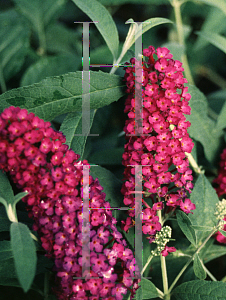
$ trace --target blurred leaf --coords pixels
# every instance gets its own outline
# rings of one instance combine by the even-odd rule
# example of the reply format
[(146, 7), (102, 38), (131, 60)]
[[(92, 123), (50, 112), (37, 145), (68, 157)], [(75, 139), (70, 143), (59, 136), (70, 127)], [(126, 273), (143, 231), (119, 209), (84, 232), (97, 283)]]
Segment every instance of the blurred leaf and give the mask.
[[(225, 14), (218, 8), (214, 7), (213, 6), (208, 14), (207, 14), (201, 29), (201, 32), (206, 32), (207, 34), (210, 32), (219, 33), (223, 31), (226, 27), (225, 18)], [(208, 44), (208, 41), (204, 38), (202, 36), (198, 36), (198, 37), (195, 43), (193, 50), (198, 51), (199, 51)]]
[(77, 57), (75, 55), (69, 54), (68, 55), (64, 55), (53, 57), (44, 57), (39, 60), (34, 64), (29, 67), (23, 75), (20, 86), (25, 86), (40, 82), (41, 80), (51, 76), (56, 76), (75, 71), (78, 69), (78, 65), (79, 61)]
[[(67, 28), (64, 24), (58, 23), (52, 23), (54, 24), (49, 24), (49, 25), (46, 30), (46, 42), (47, 50), (50, 52), (57, 54), (68, 54), (78, 55), (78, 53), (76, 52), (78, 48), (81, 48), (81, 49), (78, 50), (81, 50), (79, 54), (82, 54), (82, 46), (81, 42), (79, 42), (79, 38), (81, 38), (81, 34), (77, 35), (79, 34), (73, 29)], [(82, 65), (82, 56), (78, 61), (79, 64)]]
[(84, 13), (88, 15), (93, 22), (99, 22), (94, 24), (96, 25), (96, 26), (99, 31), (104, 39), (110, 50), (113, 56), (114, 60), (117, 58), (119, 42), (119, 40), (117, 28), (110, 14), (106, 8), (96, 0), (85, 0), (87, 1), (79, 0), (72, 0)]
[(123, 202), (122, 201), (122, 195), (120, 191), (121, 189), (122, 183), (113, 173), (106, 169), (102, 167), (93, 165), (95, 166), (91, 166), (90, 170), (90, 174), (95, 180), (97, 177), (100, 184), (104, 189), (103, 192), (106, 193), (106, 201), (110, 201), (109, 202), (112, 208), (120, 208), (120, 206)]
[(11, 245), (18, 279), (24, 291), (27, 292), (31, 286), (35, 275), (36, 270), (36, 266), (37, 260), (35, 244), (30, 235), (30, 232), (27, 226), (21, 223), (15, 223), (15, 222), (11, 224), (10, 229)]
[[(82, 115), (83, 117), (82, 112), (74, 112), (68, 114), (61, 125), (60, 129), (66, 137), (66, 144), (76, 153), (80, 155), (80, 159), (82, 159), (87, 138), (87, 135), (82, 135), (86, 127), (83, 130), (82, 126), (83, 124)], [(91, 109), (90, 113), (90, 117), (89, 124), (91, 128), (93, 120), (94, 119), (95, 111)], [(75, 136), (78, 135), (80, 136)]]
[(196, 246), (196, 236), (195, 231), (192, 227), (192, 224), (188, 216), (182, 211), (177, 211), (176, 215), (179, 227), (180, 227), (182, 231), (190, 242), (195, 246)]
[(1, 262), (8, 259), (13, 258), (13, 255), (10, 241), (0, 241), (0, 260)]
[[(217, 204), (219, 200), (215, 190), (211, 185), (207, 178), (202, 174), (200, 174), (196, 182), (190, 197), (191, 201), (196, 205), (196, 209), (193, 212), (189, 217), (193, 225), (213, 227), (217, 224), (217, 220), (214, 214), (215, 212), (216, 202)], [(209, 231), (197, 231), (196, 233), (197, 241), (197, 245), (205, 238), (209, 235)]]
[[(217, 119), (216, 129), (217, 131), (221, 131), (222, 129), (226, 128), (226, 100), (223, 106)], [(226, 92), (225, 93), (226, 95)]]
[(193, 230), (202, 231), (209, 231), (213, 230), (213, 227), (206, 226), (194, 225), (190, 225), (195, 229)]
[(165, 47), (169, 49), (171, 53), (172, 55), (173, 53), (173, 58), (174, 60), (178, 60), (181, 61), (181, 58), (184, 53), (185, 48), (184, 46), (179, 44), (180, 43), (172, 42), (167, 42), (162, 45), (162, 47)]
[(218, 114), (220, 114), (221, 111), (225, 102), (226, 96), (226, 91), (224, 90), (219, 90), (217, 91), (212, 93), (207, 96), (210, 107), (213, 110)]
[(0, 209), (0, 232), (5, 231), (9, 231), (11, 222), (9, 220), (7, 216), (5, 207), (1, 206)]
[(128, 3), (139, 4), (150, 4), (157, 5), (168, 4), (169, 2), (169, 0), (97, 0), (104, 5), (108, 6), (113, 5), (120, 5)]
[[(67, 74), (56, 77), (50, 77), (43, 80), (39, 83), (29, 86), (11, 90), (1, 95), (0, 96), (0, 110), (2, 111), (11, 105), (26, 108), (29, 112), (33, 112), (42, 119), (50, 121), (60, 114), (77, 111), (81, 111), (82, 107), (82, 74), (81, 70), (76, 72)], [(123, 94), (123, 90), (124, 84), (121, 77), (99, 71), (99, 72), (90, 71), (90, 81), (83, 83), (89, 85), (90, 91), (90, 109), (97, 109), (118, 100)]]
[(226, 53), (226, 38), (216, 33), (210, 32), (195, 32), (200, 36), (204, 38), (204, 39), (208, 41), (219, 49)]
[(200, 259), (197, 253), (196, 252), (194, 259), (194, 261), (193, 266), (195, 275), (200, 279), (203, 280), (206, 278), (206, 273), (203, 267), (202, 261)]
[(38, 0), (13, 0), (20, 12), (32, 23), (34, 28), (39, 34), (43, 29), (56, 15), (56, 14), (65, 2), (65, 0), (44, 0), (46, 1)]
[(213, 281), (196, 280), (183, 283), (177, 287), (173, 291), (173, 295), (172, 300), (182, 300), (180, 299), (187, 300), (198, 300), (202, 299), (209, 300), (226, 300), (226, 283)]
[(212, 244), (203, 255), (204, 256), (201, 256), (203, 261), (205, 264), (212, 260), (213, 260), (224, 255), (226, 255), (226, 247), (224, 246), (213, 244)]
[(29, 45), (29, 31), (28, 27), (24, 23), (19, 14), (14, 10), (8, 10), (8, 11), (0, 13), (0, 81), (2, 81), (1, 76), (6, 81), (18, 72), (21, 68), (24, 62), (24, 59), (28, 51)]
[(12, 204), (14, 201), (14, 194), (10, 183), (5, 173), (1, 170), (0, 171), (0, 196), (6, 200), (7, 204)]
[(122, 155), (124, 152), (124, 148), (122, 147), (120, 148), (107, 149), (103, 150), (94, 152), (90, 157), (89, 155), (89, 161), (90, 163), (94, 163), (102, 165), (121, 165), (122, 161)]
[[(225, 0), (200, 0), (198, 1), (212, 6), (217, 7), (223, 12), (224, 12), (225, 15), (226, 13), (226, 4)], [(195, 0), (191, 0), (193, 1)]]
[[(165, 18), (151, 18), (146, 20), (139, 25), (136, 32), (136, 38), (137, 38), (143, 34), (150, 29), (156, 26), (167, 23), (174, 23), (170, 20)], [(128, 44), (127, 49), (129, 49), (135, 42), (135, 34), (134, 36)], [(131, 20), (129, 20), (125, 23), (127, 24), (131, 23), (129, 21)]]
[(188, 130), (189, 135), (197, 141), (201, 142), (203, 146), (206, 157), (210, 162), (215, 158), (220, 142), (220, 136), (223, 133), (220, 131), (215, 132), (215, 122), (208, 117), (208, 110), (207, 112), (208, 105), (207, 100), (204, 94), (196, 87), (192, 85), (188, 85), (188, 91), (192, 96), (189, 102), (191, 109), (191, 114), (186, 116), (186, 119), (191, 122), (191, 126)]

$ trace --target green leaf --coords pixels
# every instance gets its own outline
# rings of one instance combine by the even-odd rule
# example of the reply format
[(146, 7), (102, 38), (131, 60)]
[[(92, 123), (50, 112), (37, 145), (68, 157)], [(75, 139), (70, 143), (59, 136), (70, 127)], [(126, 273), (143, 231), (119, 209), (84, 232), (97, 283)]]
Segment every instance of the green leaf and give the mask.
[(24, 197), (29, 194), (27, 193), (29, 192), (20, 192), (22, 193), (18, 193), (18, 194), (14, 196), (13, 203), (15, 205)]
[[(202, 32), (210, 33), (209, 32), (219, 33), (224, 31), (226, 27), (225, 20), (225, 16), (223, 12), (217, 8), (216, 7), (212, 7), (210, 11), (207, 15), (202, 26), (201, 31)], [(208, 41), (202, 37), (200, 36), (198, 36), (193, 49), (196, 51), (199, 51), (204, 48), (207, 44), (208, 46)]]
[(199, 280), (196, 280), (192, 281), (186, 282), (178, 286), (173, 292), (173, 299), (178, 300), (198, 300), (202, 299), (209, 300), (226, 300), (226, 283), (213, 281), (215, 282)]
[(27, 53), (29, 45), (29, 30), (27, 26), (23, 22), (19, 14), (14, 10), (9, 10), (0, 14), (0, 78), (2, 77), (6, 81), (18, 72), (21, 68), (24, 62), (24, 59)]
[(226, 53), (226, 38), (216, 33), (210, 32), (196, 32), (198, 35), (202, 37), (215, 46), (219, 49)]
[(110, 50), (113, 56), (114, 60), (116, 60), (118, 52), (119, 40), (117, 28), (110, 14), (106, 8), (96, 0), (85, 0), (87, 1), (79, 0), (72, 0), (84, 13), (88, 15), (93, 22), (99, 22), (94, 24), (96, 25), (96, 26), (99, 31), (104, 39)]
[(203, 267), (203, 264), (198, 255), (199, 254), (195, 254), (193, 266), (195, 275), (200, 279), (203, 280), (206, 278), (206, 273)]
[(11, 245), (11, 242), (9, 241), (0, 241), (0, 261), (3, 261), (14, 257), (13, 256)]
[(5, 173), (1, 170), (0, 171), (0, 195), (7, 203), (8, 204), (10, 203), (11, 205), (14, 201), (14, 194), (12, 188), (8, 179)]
[[(196, 208), (190, 216), (189, 215), (192, 225), (204, 226), (213, 227), (217, 224), (217, 220), (214, 214), (215, 212), (216, 202), (217, 204), (219, 200), (215, 190), (211, 185), (207, 178), (202, 174), (200, 174), (196, 182), (190, 198), (192, 202), (196, 205)], [(202, 240), (209, 235), (208, 231), (200, 231), (196, 232), (197, 240), (197, 245)]]
[(220, 114), (219, 114), (217, 119), (216, 130), (220, 131), (226, 127), (226, 102), (225, 102), (220, 112)]
[(11, 244), (15, 265), (16, 270), (18, 279), (24, 291), (27, 292), (31, 286), (35, 275), (36, 270), (36, 266), (37, 260), (35, 244), (30, 235), (30, 232), (28, 228), (25, 224), (15, 222), (11, 224), (10, 229)]
[[(30, 112), (34, 113), (41, 118), (45, 120), (51, 121), (57, 116), (68, 112), (81, 111), (82, 109), (82, 74), (81, 70), (76, 72), (54, 77), (46, 78), (39, 83), (29, 86), (11, 90), (1, 95), (0, 96), (0, 110), (2, 111), (11, 105), (25, 108)], [(84, 83), (90, 86), (90, 109), (97, 109), (118, 100), (124, 94), (123, 90), (124, 84), (121, 77), (116, 75), (100, 72), (90, 71), (90, 84), (88, 81)]]
[[(67, 27), (62, 23), (52, 23), (54, 24), (49, 24), (46, 30), (46, 45), (47, 49), (50, 53), (63, 54), (71, 54), (75, 55), (75, 53), (82, 53), (82, 45), (80, 40), (78, 39), (81, 39), (81, 34), (74, 30)], [(81, 66), (82, 64), (82, 54), (79, 60), (78, 58), (78, 62)]]
[(202, 231), (209, 231), (213, 230), (213, 227), (206, 226), (194, 225), (190, 225), (195, 229), (193, 230)]
[(188, 91), (192, 96), (189, 102), (191, 109), (191, 114), (185, 117), (187, 120), (191, 122), (191, 126), (188, 130), (189, 135), (197, 141), (199, 141), (203, 145), (205, 154), (207, 159), (211, 161), (215, 158), (220, 142), (220, 135), (223, 133), (214, 131), (215, 122), (208, 117), (207, 106), (208, 106), (206, 97), (204, 95), (199, 89), (192, 85), (188, 85)]
[(204, 254), (205, 255), (201, 256), (202, 259), (205, 264), (212, 260), (213, 260), (224, 255), (226, 255), (226, 247), (224, 246), (212, 244), (207, 250)]
[[(146, 20), (139, 25), (136, 34), (136, 38), (137, 38), (143, 34), (150, 29), (156, 26), (163, 24), (170, 23), (174, 23), (170, 20), (165, 18), (151, 18)], [(129, 49), (135, 42), (135, 34), (126, 48)], [(131, 20), (129, 20), (125, 23), (127, 24), (131, 23), (129, 21)]]
[(182, 211), (177, 211), (176, 215), (178, 223), (179, 226), (182, 231), (190, 242), (195, 246), (196, 246), (196, 236), (194, 228), (193, 230), (192, 224), (188, 216)]
[(44, 57), (39, 60), (28, 68), (24, 74), (21, 81), (21, 86), (31, 85), (31, 84), (40, 82), (41, 80), (51, 76), (56, 76), (75, 71), (78, 69), (78, 65), (79, 61), (77, 56), (76, 55), (68, 54), (67, 55), (63, 55), (54, 57)]
[(42, 32), (44, 28), (49, 22), (53, 20), (59, 10), (65, 2), (65, 0), (47, 0), (43, 2), (42, 0), (35, 0), (31, 1), (27, 0), (14, 0), (15, 3), (20, 12), (30, 21), (33, 26), (34, 30), (38, 33)]
[(121, 147), (120, 148), (106, 149), (99, 151), (94, 152), (90, 157), (89, 155), (89, 162), (94, 164), (94, 163), (102, 165), (121, 165), (122, 159), (122, 154), (124, 153), (124, 149), (125, 148)]
[[(141, 298), (139, 299), (152, 299), (158, 297), (158, 292), (155, 286), (151, 281), (144, 278), (142, 278), (140, 283), (138, 285), (142, 287), (137, 290), (139, 291), (140, 289)], [(138, 300), (138, 297), (135, 298)]]
[[(80, 155), (81, 159), (83, 155), (87, 138), (87, 135), (82, 135), (82, 131), (86, 130), (82, 128), (82, 112), (74, 112), (68, 114), (61, 125), (60, 129), (66, 137), (66, 144), (76, 153)], [(95, 110), (91, 110), (90, 113), (90, 117), (89, 124), (91, 128), (93, 120), (94, 119), (95, 111)], [(78, 135), (80, 136), (75, 136)]]
[(225, 0), (200, 0), (198, 1), (212, 6), (219, 8), (222, 12), (224, 12), (225, 15), (226, 13), (226, 4)]
[(108, 170), (102, 167), (98, 166), (91, 166), (90, 173), (90, 174), (94, 179), (98, 178), (100, 185), (104, 188), (103, 192), (106, 193), (106, 201), (110, 201), (111, 207), (120, 208), (120, 205), (123, 204), (122, 197), (122, 195), (120, 191), (121, 190), (122, 182), (112, 173)]
[(144, 4), (159, 5), (164, 4), (168, 4), (169, 2), (169, 0), (100, 0), (98, 1), (104, 5), (108, 6), (113, 5), (121, 5), (127, 3), (131, 3)]

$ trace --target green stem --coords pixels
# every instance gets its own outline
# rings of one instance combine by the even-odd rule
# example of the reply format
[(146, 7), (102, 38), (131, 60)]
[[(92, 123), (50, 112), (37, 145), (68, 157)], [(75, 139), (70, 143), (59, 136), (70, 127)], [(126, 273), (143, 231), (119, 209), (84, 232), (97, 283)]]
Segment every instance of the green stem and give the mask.
[(195, 254), (198, 254), (205, 245), (207, 242), (211, 237), (218, 229), (217, 230), (217, 225), (211, 232), (205, 240), (200, 246), (200, 247), (196, 249), (196, 250), (188, 261), (177, 276), (170, 287), (168, 291), (168, 293), (170, 293), (182, 275), (192, 261), (193, 261)]
[[(177, 29), (178, 39), (179, 44), (183, 46), (185, 50), (184, 34), (183, 31), (183, 26), (181, 14), (181, 10), (180, 9), (181, 5), (184, 1), (173, 0), (171, 3), (174, 9), (176, 24)], [(186, 77), (189, 83), (194, 85), (194, 83), (189, 66), (186, 53), (185, 55), (184, 53), (181, 57), (185, 74)]]
[(203, 171), (202, 171), (193, 157), (191, 153), (187, 153), (187, 152), (185, 153), (189, 161), (189, 162), (193, 168), (195, 172), (199, 174), (203, 173)]
[[(163, 286), (164, 298), (165, 299), (170, 300), (170, 296), (168, 292), (168, 279), (167, 275), (166, 262), (165, 257), (160, 254), (161, 269), (162, 273)], [(161, 210), (158, 210), (157, 212), (157, 216), (158, 214), (160, 224), (163, 225), (162, 216)]]
[(208, 276), (213, 280), (211, 281), (217, 281), (217, 280), (213, 275), (206, 267), (203, 263), (202, 265), (203, 267)]

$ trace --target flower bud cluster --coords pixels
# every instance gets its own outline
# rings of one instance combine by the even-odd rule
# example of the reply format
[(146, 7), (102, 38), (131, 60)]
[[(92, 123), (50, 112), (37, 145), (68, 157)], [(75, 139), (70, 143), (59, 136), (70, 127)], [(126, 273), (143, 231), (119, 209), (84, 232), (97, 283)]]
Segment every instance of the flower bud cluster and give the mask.
[[(134, 208), (136, 195), (136, 174), (134, 166), (138, 165), (142, 167), (143, 204), (146, 206), (143, 230), (144, 233), (149, 235), (148, 239), (152, 242), (156, 239), (156, 232), (162, 230), (156, 213), (158, 209), (164, 210), (164, 213), (172, 213), (177, 207), (186, 213), (191, 213), (195, 206), (188, 197), (193, 187), (192, 180), (192, 172), (189, 168), (189, 162), (185, 154), (191, 152), (194, 145), (187, 132), (190, 122), (186, 121), (184, 114), (190, 114), (190, 108), (188, 103), (191, 97), (188, 92), (188, 88), (183, 85), (188, 81), (183, 76), (182, 62), (173, 59), (167, 48), (157, 48), (155, 52), (153, 45), (148, 48), (143, 50), (143, 61), (139, 61), (134, 58), (132, 58), (125, 68), (125, 77), (128, 96), (125, 104), (125, 108), (124, 112), (129, 114), (124, 129), (127, 141), (123, 157), (123, 165), (126, 167), (124, 173), (124, 183), (122, 189), (122, 193), (124, 196), (124, 204)], [(122, 222), (122, 228), (126, 231), (133, 226), (132, 218), (135, 216), (134, 210), (130, 210), (128, 220)], [(149, 199), (149, 204), (144, 201), (145, 198)], [(142, 105), (139, 104), (140, 99), (142, 99)]]
[(164, 257), (168, 255), (168, 252), (173, 252), (177, 250), (173, 247), (167, 247), (166, 245), (170, 240), (172, 232), (172, 231), (171, 227), (167, 226), (165, 226), (161, 228), (161, 231), (157, 232), (155, 236), (155, 240), (152, 242), (157, 244), (157, 246), (156, 250), (153, 250), (151, 251), (152, 255), (157, 256), (159, 256), (161, 253)]
[[(51, 122), (45, 122), (25, 109), (17, 107), (9, 107), (4, 110), (0, 116), (0, 168), (6, 172), (21, 190), (30, 192), (23, 200), (27, 205), (27, 209), (34, 222), (33, 229), (38, 231), (43, 247), (46, 251), (48, 257), (54, 259), (56, 275), (56, 286), (54, 290), (59, 300), (75, 300), (79, 299), (90, 300), (104, 299), (109, 300), (116, 299), (121, 300), (124, 294), (130, 291), (132, 300), (138, 287), (139, 279), (134, 279), (135, 261), (132, 251), (127, 246), (126, 242), (115, 226), (117, 222), (112, 216), (110, 203), (105, 201), (105, 195), (102, 188), (97, 180), (88, 175), (88, 183), (84, 181), (84, 168), (90, 168), (87, 161), (78, 161), (79, 157), (64, 144), (66, 140), (62, 133), (54, 130), (50, 126)], [(83, 227), (83, 196), (88, 192), (89, 204), (89, 220), (87, 227)], [(83, 271), (85, 266), (90, 266), (90, 269)], [(84, 238), (88, 232), (88, 239)]]
[[(215, 189), (219, 197), (226, 194), (226, 148), (225, 148), (222, 153), (220, 157), (221, 159), (220, 163), (220, 167), (218, 171), (218, 177), (212, 182), (217, 184), (217, 186)], [(215, 237), (218, 242), (226, 244), (226, 237), (223, 235), (218, 231)], [(220, 214), (218, 217), (219, 220), (219, 216), (223, 221), (226, 221), (226, 211), (223, 218), (222, 216), (223, 214), (224, 213), (220, 213)], [(226, 223), (223, 228), (224, 231), (226, 231)], [(222, 203), (223, 206), (225, 202), (225, 201), (223, 198)], [(223, 210), (223, 207), (222, 208)]]

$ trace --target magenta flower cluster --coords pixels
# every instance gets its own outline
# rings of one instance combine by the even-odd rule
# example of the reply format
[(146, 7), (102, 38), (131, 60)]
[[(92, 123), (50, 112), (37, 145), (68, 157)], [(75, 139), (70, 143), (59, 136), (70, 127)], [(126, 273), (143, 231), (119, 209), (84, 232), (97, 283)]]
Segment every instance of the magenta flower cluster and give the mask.
[[(183, 76), (183, 70), (181, 61), (171, 59), (172, 55), (167, 48), (159, 48), (155, 49), (152, 45), (148, 49), (143, 49), (143, 61), (139, 61), (134, 58), (132, 58), (125, 68), (125, 77), (128, 95), (125, 106), (125, 113), (129, 113), (124, 129), (127, 141), (123, 157), (123, 165), (126, 167), (124, 173), (124, 183), (122, 188), (122, 192), (124, 196), (124, 204), (133, 208), (135, 207), (136, 188), (135, 185), (135, 165), (142, 166), (142, 190), (143, 203), (146, 207), (143, 211), (143, 233), (148, 235), (149, 243), (154, 242), (156, 233), (162, 229), (157, 214), (157, 210), (163, 210), (164, 214), (172, 213), (177, 207), (186, 213), (189, 213), (196, 208), (187, 195), (193, 188), (192, 179), (193, 181), (192, 172), (189, 168), (189, 162), (185, 153), (190, 153), (194, 145), (187, 132), (190, 122), (186, 121), (184, 114), (190, 114), (190, 107), (188, 103), (191, 97), (188, 92), (188, 88), (183, 85), (188, 81)], [(128, 219), (123, 221), (122, 228), (126, 231), (135, 224), (133, 218), (135, 214), (134, 210), (130, 210)], [(140, 111), (140, 119), (135, 119), (139, 117), (139, 104), (142, 109), (142, 114)], [(142, 98), (142, 106), (138, 103)], [(149, 205), (145, 200), (145, 198), (149, 199)], [(161, 254), (167, 255), (167, 250)]]
[[(132, 300), (140, 280), (135, 278), (134, 273), (137, 268), (132, 251), (127, 247), (126, 242), (114, 225), (118, 222), (113, 218), (110, 203), (105, 201), (105, 195), (97, 179), (88, 178), (88, 184), (84, 183), (83, 173), (84, 166), (89, 166), (87, 161), (78, 161), (79, 155), (75, 154), (65, 143), (66, 139), (62, 133), (54, 130), (50, 127), (51, 123), (46, 122), (24, 109), (12, 106), (5, 109), (0, 116), (0, 168), (7, 172), (20, 189), (30, 192), (23, 200), (27, 205), (29, 215), (34, 221), (34, 230), (38, 231), (43, 247), (46, 251), (48, 257), (54, 259), (56, 275), (56, 286), (54, 290), (59, 300), (97, 300), (102, 299), (111, 300), (115, 299), (120, 300), (130, 290)], [(90, 210), (88, 227), (84, 229), (90, 232), (89, 238), (85, 244), (90, 246), (90, 257), (86, 249), (83, 238), (83, 192), (88, 188), (89, 195), (89, 204)], [(82, 271), (85, 264), (90, 265), (90, 272), (88, 268), (83, 275)]]
[[(226, 193), (226, 148), (225, 148), (222, 153), (220, 157), (221, 158), (220, 165), (218, 172), (218, 176), (217, 177), (213, 182), (217, 184), (216, 191), (219, 197), (224, 195), (225, 197)], [(218, 242), (226, 244), (226, 237), (223, 235), (218, 231), (215, 237)], [(223, 230), (226, 231), (226, 225), (225, 223)], [(225, 222), (226, 220), (226, 215), (224, 218)]]

